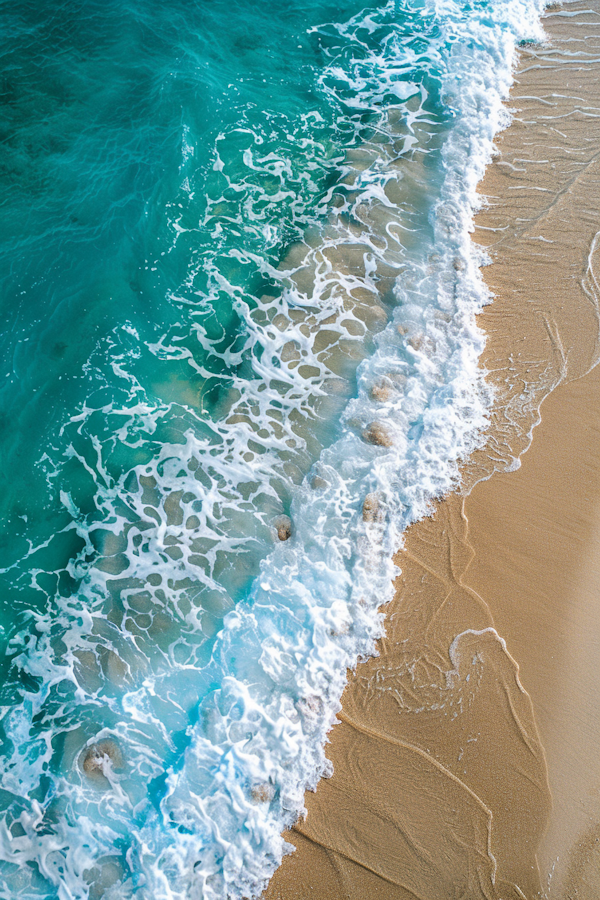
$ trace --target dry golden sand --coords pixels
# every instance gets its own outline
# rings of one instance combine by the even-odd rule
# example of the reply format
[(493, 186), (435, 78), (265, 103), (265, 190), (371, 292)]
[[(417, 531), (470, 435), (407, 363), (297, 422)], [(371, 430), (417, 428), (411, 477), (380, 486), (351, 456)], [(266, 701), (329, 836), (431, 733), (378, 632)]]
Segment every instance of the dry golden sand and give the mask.
[[(543, 897), (553, 900), (600, 900), (600, 410), (599, 323), (596, 280), (596, 235), (600, 228), (600, 0), (553, 10), (545, 19), (550, 45), (524, 50), (512, 99), (515, 121), (499, 140), (500, 158), (490, 167), (481, 189), (490, 206), (478, 216), (475, 239), (488, 247), (494, 263), (484, 274), (497, 298), (480, 319), (489, 337), (483, 362), (498, 393), (488, 445), (465, 469), (465, 486), (476, 485), (467, 496), (451, 496), (438, 505), (434, 516), (410, 528), (397, 561), (402, 570), (378, 657), (360, 665), (343, 693), (341, 723), (333, 729), (328, 750), (335, 773), (306, 798), (308, 816), (287, 837), (298, 849), (284, 860), (264, 896), (269, 900), (415, 900), (510, 900)], [(504, 472), (507, 461), (527, 449), (543, 398), (540, 423), (518, 471)]]

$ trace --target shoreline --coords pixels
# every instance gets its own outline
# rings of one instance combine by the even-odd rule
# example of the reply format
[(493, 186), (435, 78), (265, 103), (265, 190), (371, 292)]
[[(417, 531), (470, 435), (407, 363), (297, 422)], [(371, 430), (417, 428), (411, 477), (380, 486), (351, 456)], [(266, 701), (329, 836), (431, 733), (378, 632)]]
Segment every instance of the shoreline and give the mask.
[[(478, 318), (488, 337), (482, 361), (497, 397), (488, 444), (464, 466), (465, 491), (442, 500), (431, 517), (409, 527), (397, 561), (402, 571), (386, 617), (386, 636), (379, 642), (380, 656), (360, 664), (350, 678), (327, 752), (335, 775), (306, 797), (307, 817), (286, 836), (298, 849), (284, 860), (263, 896), (268, 900), (396, 898), (543, 898), (561, 900), (570, 895), (595, 900), (600, 892), (600, 772), (596, 759), (600, 742), (600, 623), (593, 603), (600, 592), (600, 509), (593, 486), (600, 483), (599, 357), (596, 228), (600, 215), (599, 111), (594, 106), (600, 42), (600, 4), (574, 2), (543, 17), (552, 44), (523, 50), (510, 100), (515, 110), (512, 125), (496, 139), (502, 155), (488, 169), (479, 190), (489, 205), (477, 215), (475, 242), (486, 247), (494, 262), (483, 274), (496, 299)], [(503, 471), (522, 454), (518, 471)]]

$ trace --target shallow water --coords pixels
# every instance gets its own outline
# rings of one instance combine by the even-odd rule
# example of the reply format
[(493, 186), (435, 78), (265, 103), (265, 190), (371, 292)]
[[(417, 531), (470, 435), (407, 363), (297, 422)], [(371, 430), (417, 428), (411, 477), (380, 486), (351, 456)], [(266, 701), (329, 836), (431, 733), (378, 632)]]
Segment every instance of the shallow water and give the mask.
[[(456, 483), (459, 462), (479, 441), (490, 399), (476, 363), (483, 344), (473, 316), (487, 300), (469, 236), (476, 186), (501, 123), (517, 39), (539, 36), (537, 3), (513, 0), (500, 4), (412, 2), (364, 8), (359, 4), (159, 3), (3, 3), (2, 163), (2, 383), (1, 396), (2, 626), (2, 897), (234, 897), (258, 892), (282, 856), (281, 829), (302, 811), (304, 789), (327, 770), (322, 745), (339, 703), (346, 668), (372, 649), (393, 575), (391, 555), (405, 526), (426, 511), (429, 501)], [(278, 541), (282, 516), (291, 519), (291, 539)]]

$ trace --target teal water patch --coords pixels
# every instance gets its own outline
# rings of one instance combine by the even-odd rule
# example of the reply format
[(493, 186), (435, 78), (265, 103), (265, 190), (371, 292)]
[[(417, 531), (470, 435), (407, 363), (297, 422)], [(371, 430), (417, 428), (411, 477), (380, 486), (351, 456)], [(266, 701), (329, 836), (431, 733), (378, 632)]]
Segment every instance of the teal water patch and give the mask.
[(457, 480), (457, 463), (478, 441), (487, 400), (476, 365), (482, 342), (472, 317), (486, 299), (468, 236), (475, 186), (491, 150), (518, 36), (536, 34), (536, 5), (516, 0), (502, 4), (404, 3), (371, 8), (314, 2), (295, 7), (262, 3), (144, 3), (3, 3), (3, 206), (1, 384), (2, 625), (3, 629), (1, 889), (5, 897), (236, 897), (256, 894), (282, 856), (281, 829), (301, 812), (303, 790), (327, 770), (322, 747), (339, 701), (347, 666), (372, 649), (393, 574), (391, 555), (402, 529)]
[[(164, 9), (158, 4), (64, 4), (58, 12), (52, 4), (3, 4), (6, 37), (3, 52), (3, 258), (2, 423), (2, 517), (11, 536), (28, 517), (26, 533), (49, 537), (63, 518), (44, 524), (48, 510), (46, 479), (38, 460), (70, 413), (102, 391), (120, 391), (113, 372), (90, 371), (89, 361), (96, 347), (103, 358), (118, 355), (113, 334), (127, 323), (141, 335), (121, 347), (130, 356), (191, 317), (185, 302), (198, 306), (207, 294), (210, 273), (203, 271), (204, 256), (214, 257), (215, 229), (219, 229), (223, 274), (245, 287), (252, 277), (228, 250), (242, 245), (275, 256), (310, 215), (341, 152), (331, 134), (313, 155), (297, 145), (303, 134), (311, 136), (310, 122), (302, 121), (316, 107), (314, 68), (323, 52), (304, 35), (306, 15), (283, 9), (277, 17), (269, 4), (233, 7), (229, 4)], [(177, 381), (198, 405), (199, 385), (188, 364), (159, 365), (145, 356), (136, 367), (146, 389), (167, 404), (177, 398)], [(272, 211), (281, 177), (275, 170), (257, 172), (243, 160), (254, 144), (271, 140), (297, 173), (288, 175), (284, 208)], [(227, 296), (214, 309), (212, 327), (231, 339), (244, 327)], [(224, 139), (225, 169), (214, 169)], [(257, 108), (256, 89), (262, 90), (268, 108)], [(20, 542), (10, 554), (17, 559), (24, 546)], [(270, 242), (260, 227), (274, 229)]]
[[(86, 5), (5, 4), (4, 94), (6, 153), (2, 176), (4, 259), (2, 366), (2, 522), (8, 561), (17, 562), (29, 541), (39, 544), (61, 530), (70, 518), (57, 500), (56, 479), (47, 484), (70, 439), (57, 434), (74, 410), (128, 406), (131, 391), (142, 392), (150, 405), (181, 408), (156, 435), (157, 442), (183, 432), (187, 407), (194, 419), (221, 415), (233, 373), (248, 363), (246, 324), (239, 303), (255, 307), (260, 296), (281, 293), (280, 279), (268, 274), (292, 244), (305, 241), (307, 227), (318, 231), (327, 213), (332, 187), (339, 182), (347, 148), (360, 145), (395, 96), (380, 96), (372, 108), (353, 110), (353, 91), (326, 92), (318, 77), (332, 57), (346, 71), (371, 52), (330, 28), (307, 34), (307, 25), (348, 14), (349, 10), (321, 5), (274, 11), (272, 4), (181, 6), (166, 10), (150, 3)], [(74, 462), (64, 484), (87, 514), (94, 507), (95, 476)], [(156, 454), (150, 442), (132, 452), (121, 442), (109, 451), (112, 479)], [(78, 541), (54, 540), (53, 552), (64, 568)], [(92, 424), (91, 431), (101, 442), (116, 429)], [(94, 449), (85, 453), (87, 466), (96, 469)], [(125, 357), (127, 376), (113, 370)], [(433, 97), (431, 113), (443, 119)], [(8, 603), (22, 602), (21, 589)]]

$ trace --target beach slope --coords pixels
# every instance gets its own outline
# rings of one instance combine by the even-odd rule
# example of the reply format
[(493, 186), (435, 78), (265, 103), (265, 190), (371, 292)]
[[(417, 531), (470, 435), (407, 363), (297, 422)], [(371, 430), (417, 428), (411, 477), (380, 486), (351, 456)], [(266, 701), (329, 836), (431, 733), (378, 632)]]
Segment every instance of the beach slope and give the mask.
[(600, 386), (598, 309), (600, 184), (600, 1), (550, 9), (544, 19), (548, 44), (523, 48), (511, 101), (513, 124), (498, 139), (499, 154), (479, 189), (488, 203), (479, 215), (474, 241), (486, 247), (493, 263), (483, 274), (496, 299), (479, 319), (489, 338), (482, 361), (497, 396), (486, 447), (464, 466), (464, 490), (439, 502), (432, 516), (409, 529), (396, 561), (401, 569), (378, 657), (359, 665), (350, 676), (328, 750), (335, 774), (306, 797), (307, 816), (287, 837), (298, 849), (284, 860), (264, 896), (269, 900), (393, 898), (431, 900), (536, 898), (597, 900), (600, 892)]

